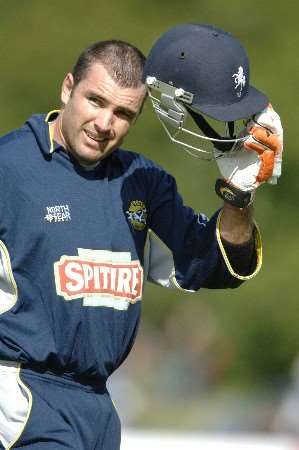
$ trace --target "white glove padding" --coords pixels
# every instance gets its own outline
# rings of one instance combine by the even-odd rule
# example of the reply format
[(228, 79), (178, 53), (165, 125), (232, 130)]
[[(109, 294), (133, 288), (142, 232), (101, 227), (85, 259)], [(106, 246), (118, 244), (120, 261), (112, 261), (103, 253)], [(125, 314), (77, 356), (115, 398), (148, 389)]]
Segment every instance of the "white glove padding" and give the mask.
[(231, 151), (227, 153), (223, 153), (218, 150), (214, 150), (218, 166), (222, 176), (227, 184), (233, 186), (242, 191), (251, 192), (255, 190), (259, 185), (266, 181), (272, 184), (276, 184), (278, 178), (281, 174), (281, 166), (283, 146), (283, 131), (279, 115), (273, 109), (270, 104), (265, 109), (248, 120), (243, 130), (239, 133), (238, 138), (243, 136), (250, 135), (245, 141), (239, 141)]

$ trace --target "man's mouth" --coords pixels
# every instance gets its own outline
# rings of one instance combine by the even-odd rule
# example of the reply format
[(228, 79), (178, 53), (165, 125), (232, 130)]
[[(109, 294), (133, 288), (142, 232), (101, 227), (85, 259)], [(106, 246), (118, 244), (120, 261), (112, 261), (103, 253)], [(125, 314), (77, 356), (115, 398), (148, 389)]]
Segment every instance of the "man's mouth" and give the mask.
[(84, 130), (87, 137), (91, 139), (96, 142), (103, 142), (108, 140), (109, 138), (109, 136), (108, 135), (100, 136), (97, 134), (91, 132), (87, 130)]

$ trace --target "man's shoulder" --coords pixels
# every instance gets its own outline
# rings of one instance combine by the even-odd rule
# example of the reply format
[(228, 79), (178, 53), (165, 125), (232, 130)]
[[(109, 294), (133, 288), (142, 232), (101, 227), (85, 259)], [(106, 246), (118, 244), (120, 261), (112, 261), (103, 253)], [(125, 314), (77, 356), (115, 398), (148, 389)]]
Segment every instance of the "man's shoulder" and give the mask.
[(25, 125), (22, 126), (22, 127), (15, 129), (0, 137), (0, 157), (6, 149), (10, 153), (19, 146), (21, 146), (25, 141), (30, 139), (32, 137), (32, 133), (31, 133), (29, 128)]
[(12, 163), (14, 167), (20, 160), (19, 155), (22, 155), (22, 150), (26, 146), (26, 142), (28, 134), (28, 130), (25, 130), (22, 126), (22, 128), (14, 130), (8, 133), (0, 138), (0, 166), (3, 170), (11, 165)]
[(140, 183), (140, 185), (145, 186), (149, 191), (162, 192), (173, 187), (176, 183), (174, 177), (170, 174), (161, 166), (159, 164), (143, 155), (143, 154), (128, 150), (119, 149), (115, 151), (115, 157), (122, 167), (122, 175), (126, 180), (131, 179), (135, 183)]
[(114, 156), (121, 162), (123, 166), (128, 167), (133, 166), (135, 168), (154, 169), (158, 171), (166, 172), (158, 163), (152, 160), (141, 153), (134, 151), (126, 149), (116, 149)]
[(0, 144), (1, 148), (8, 146), (9, 147), (14, 145), (23, 137), (25, 137), (29, 130), (25, 127), (23, 125), (23, 127), (16, 129), (15, 129), (0, 137)]
[(32, 147), (36, 142), (36, 138), (31, 128), (28, 124), (30, 120), (28, 120), (20, 127), (15, 129), (0, 137), (0, 166), (2, 166), (5, 161), (13, 161), (23, 163), (21, 162), (29, 156), (27, 150), (32, 148)]

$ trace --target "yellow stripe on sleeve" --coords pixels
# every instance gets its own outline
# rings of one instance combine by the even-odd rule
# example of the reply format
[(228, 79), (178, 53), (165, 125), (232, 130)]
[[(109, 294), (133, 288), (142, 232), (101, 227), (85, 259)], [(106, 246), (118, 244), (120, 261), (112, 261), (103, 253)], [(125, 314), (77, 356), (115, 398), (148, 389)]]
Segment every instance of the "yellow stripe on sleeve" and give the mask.
[(254, 229), (255, 249), (256, 247), (257, 263), (254, 272), (248, 275), (241, 275), (235, 272), (231, 265), (222, 242), (220, 230), (221, 230), (221, 225), (222, 209), (218, 216), (217, 220), (216, 229), (216, 233), (217, 241), (227, 268), (230, 274), (236, 278), (242, 280), (247, 280), (251, 279), (257, 275), (261, 268), (262, 264), (262, 243), (261, 234), (259, 229), (256, 223), (254, 223), (255, 227)]

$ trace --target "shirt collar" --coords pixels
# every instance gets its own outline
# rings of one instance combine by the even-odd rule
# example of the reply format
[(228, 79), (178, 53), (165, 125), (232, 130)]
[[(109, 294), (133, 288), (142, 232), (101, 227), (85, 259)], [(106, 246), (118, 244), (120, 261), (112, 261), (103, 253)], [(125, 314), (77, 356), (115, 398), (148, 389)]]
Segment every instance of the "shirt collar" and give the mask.
[(52, 154), (60, 145), (56, 142), (54, 140), (54, 131), (52, 126), (51, 125), (51, 124), (58, 116), (60, 112), (60, 110), (52, 110), (46, 115), (45, 120), (48, 126), (49, 146), (49, 154)]

